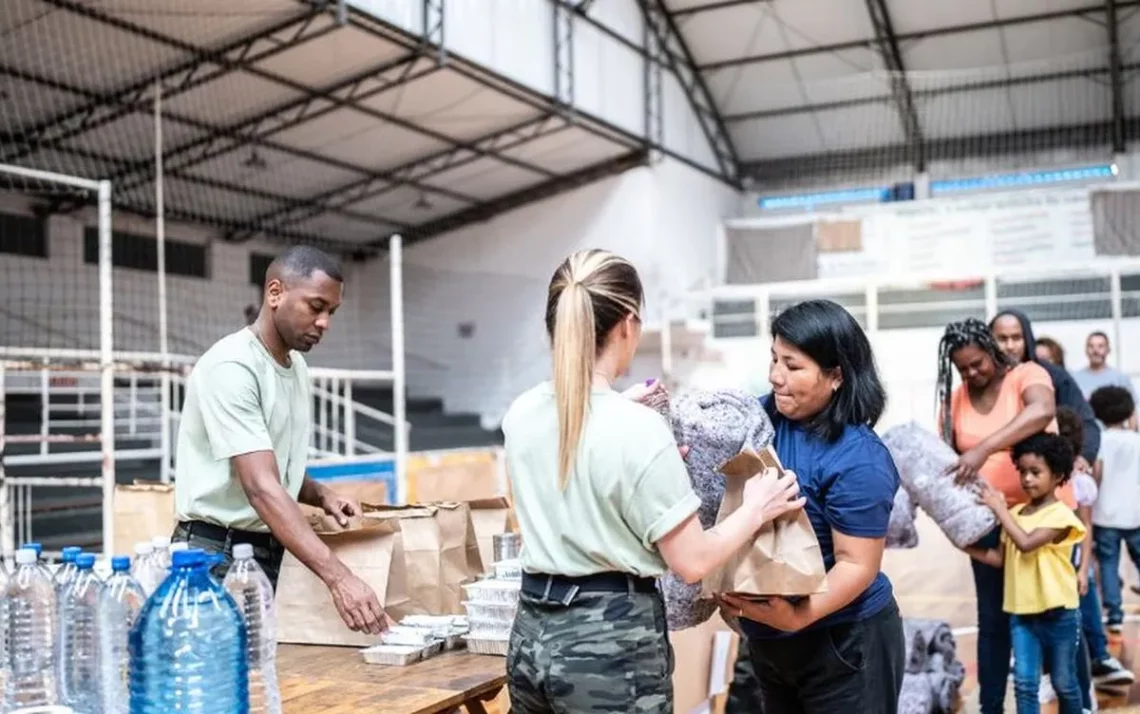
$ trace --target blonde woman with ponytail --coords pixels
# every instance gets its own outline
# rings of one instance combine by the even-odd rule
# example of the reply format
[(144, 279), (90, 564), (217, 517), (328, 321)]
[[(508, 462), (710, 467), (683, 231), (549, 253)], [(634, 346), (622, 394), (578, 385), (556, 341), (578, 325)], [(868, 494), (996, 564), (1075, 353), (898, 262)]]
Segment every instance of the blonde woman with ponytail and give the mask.
[(518, 397), (503, 420), (507, 464), (523, 545), (520, 559), (524, 573), (519, 607), (509, 645), (507, 665), (512, 714), (567, 713), (672, 713), (672, 654), (667, 636), (663, 604), (654, 579), (670, 569), (694, 583), (725, 561), (769, 520), (803, 506), (794, 474), (750, 479), (744, 493), (745, 506), (707, 532), (695, 516), (700, 502), (692, 489), (680, 452), (666, 423), (654, 411), (615, 392), (612, 384), (627, 372), (640, 340), (643, 288), (632, 264), (605, 250), (586, 250), (571, 255), (556, 269), (547, 291), (546, 328), (552, 342), (553, 378)]

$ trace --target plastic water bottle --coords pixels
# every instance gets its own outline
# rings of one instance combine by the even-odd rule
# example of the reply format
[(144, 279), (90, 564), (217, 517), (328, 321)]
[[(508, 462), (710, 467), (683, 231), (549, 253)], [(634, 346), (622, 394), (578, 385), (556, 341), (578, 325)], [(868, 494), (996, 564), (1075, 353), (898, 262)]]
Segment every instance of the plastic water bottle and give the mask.
[(112, 572), (102, 589), (100, 601), (100, 658), (103, 698), (102, 714), (127, 714), (130, 710), (129, 679), (129, 632), (137, 619), (147, 597), (143, 589), (130, 573), (130, 559), (125, 556), (117, 556), (112, 559)]
[(205, 553), (197, 548), (173, 553), (171, 573), (145, 604), (130, 635), (130, 714), (169, 714), (173, 712), (225, 712), (229, 714), (249, 714), (249, 700), (246, 629), (237, 606), (221, 585), (208, 574)]
[(78, 714), (100, 714), (99, 622), (99, 605), (103, 584), (93, 570), (95, 559), (94, 554), (81, 554), (76, 559), (77, 574), (60, 594), (60, 644), (58, 666), (58, 675), (61, 703), (72, 708)]
[(152, 545), (154, 549), (154, 558), (160, 569), (165, 575), (171, 564), (171, 555), (169, 551), (172, 539), (168, 536), (154, 536), (152, 539)]
[(164, 573), (160, 571), (154, 559), (154, 548), (150, 542), (138, 542), (135, 547), (136, 558), (132, 570), (132, 575), (148, 596), (155, 591), (165, 577)]
[(8, 655), (9, 622), (8, 617), (8, 599), (7, 591), (9, 584), (9, 576), (6, 569), (0, 569), (0, 711), (6, 711), (2, 704), (3, 700), (3, 694), (8, 677), (9, 662)]
[(53, 581), (53, 575), (51, 570), (42, 559), (42, 544), (38, 542), (31, 542), (23, 544), (22, 548), (34, 551), (36, 558), (36, 564), (38, 569), (49, 581)]
[(57, 691), (53, 658), (55, 607), (55, 593), (53, 585), (40, 570), (34, 548), (21, 548), (16, 555), (17, 567), (5, 591), (5, 599), (8, 605), (8, 625), (9, 641), (3, 707), (5, 713), (23, 708), (57, 704)]
[(232, 551), (234, 562), (226, 574), (223, 585), (237, 604), (246, 625), (249, 680), (250, 714), (281, 714), (281, 704), (276, 673), (276, 625), (275, 594), (271, 583), (265, 573), (253, 557), (253, 548), (249, 543), (234, 544)]
[(56, 572), (53, 580), (56, 587), (57, 593), (61, 591), (77, 572), (75, 561), (78, 555), (82, 554), (82, 548), (73, 546), (63, 548), (61, 562), (61, 566)]

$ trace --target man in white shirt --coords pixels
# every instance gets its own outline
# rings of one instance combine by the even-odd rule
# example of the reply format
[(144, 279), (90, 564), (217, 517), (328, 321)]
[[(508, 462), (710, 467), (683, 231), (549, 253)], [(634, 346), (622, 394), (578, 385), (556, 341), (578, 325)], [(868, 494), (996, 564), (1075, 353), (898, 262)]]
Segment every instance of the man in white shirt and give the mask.
[(1087, 400), (1098, 388), (1105, 386), (1118, 386), (1126, 389), (1132, 394), (1134, 401), (1136, 397), (1131, 378), (1125, 374), (1107, 364), (1107, 358), (1111, 350), (1107, 335), (1100, 331), (1094, 331), (1088, 337), (1086, 343), (1087, 367), (1072, 374)]

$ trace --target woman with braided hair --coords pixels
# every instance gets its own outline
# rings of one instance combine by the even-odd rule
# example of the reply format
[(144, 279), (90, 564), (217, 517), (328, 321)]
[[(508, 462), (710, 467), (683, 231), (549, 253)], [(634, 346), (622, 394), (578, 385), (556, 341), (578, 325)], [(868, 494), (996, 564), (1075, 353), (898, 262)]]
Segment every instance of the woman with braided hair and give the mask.
[[(943, 438), (959, 455), (958, 461), (946, 471), (962, 484), (980, 478), (1003, 495), (1010, 507), (1027, 500), (1010, 454), (1013, 445), (1032, 435), (1047, 430), (1055, 432), (1055, 397), (1050, 375), (1036, 362), (1013, 363), (999, 347), (986, 323), (974, 319), (948, 324), (939, 346), (938, 396), (940, 405), (939, 429)], [(1003, 610), (1004, 587), (1003, 570), (972, 560), (976, 592), (978, 623), (977, 655), (981, 714), (1002, 713), (1010, 664), (1011, 638), (1009, 617)], [(996, 529), (974, 545), (986, 549), (1000, 546), (1000, 529)], [(1075, 504), (1069, 484), (1057, 495), (1072, 508)], [(952, 370), (957, 369), (962, 383), (954, 388)]]

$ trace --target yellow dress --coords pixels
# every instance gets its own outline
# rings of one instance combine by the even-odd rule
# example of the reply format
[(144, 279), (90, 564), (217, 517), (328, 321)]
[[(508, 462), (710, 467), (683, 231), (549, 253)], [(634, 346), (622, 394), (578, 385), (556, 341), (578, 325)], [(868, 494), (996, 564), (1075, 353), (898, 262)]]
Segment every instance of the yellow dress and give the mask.
[(1009, 614), (1024, 615), (1037, 614), (1056, 608), (1077, 609), (1079, 605), (1078, 577), (1072, 562), (1073, 548), (1085, 537), (1085, 527), (1073, 511), (1062, 502), (1058, 501), (1031, 514), (1022, 514), (1027, 504), (1021, 504), (1011, 509), (1012, 518), (1027, 534), (1038, 528), (1067, 529), (1067, 536), (1059, 543), (1049, 543), (1028, 553), (1021, 552), (1005, 532), (1002, 536), (1004, 559), (1004, 595), (1003, 610)]

